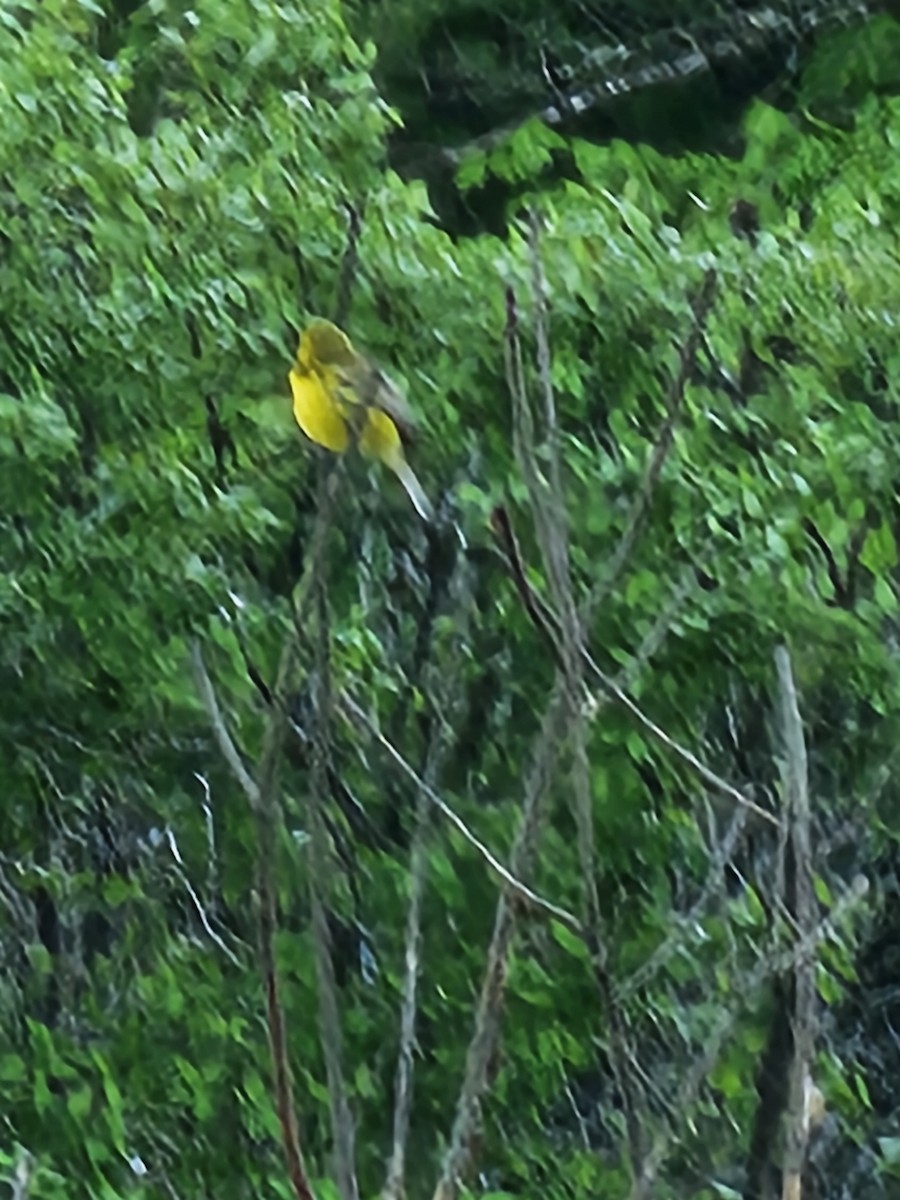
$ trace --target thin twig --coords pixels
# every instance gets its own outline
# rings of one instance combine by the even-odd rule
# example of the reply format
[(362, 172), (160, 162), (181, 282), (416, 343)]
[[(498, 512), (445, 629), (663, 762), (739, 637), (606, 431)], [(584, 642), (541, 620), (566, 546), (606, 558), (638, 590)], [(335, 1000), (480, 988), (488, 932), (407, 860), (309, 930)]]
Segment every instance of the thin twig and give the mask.
[(431, 804), (439, 810), (462, 836), (479, 854), (495, 874), (502, 880), (509, 892), (527, 907), (544, 912), (577, 933), (581, 933), (581, 924), (574, 915), (540, 896), (517, 878), (508, 868), (504, 866), (468, 827), (462, 819), (415, 770), (395, 747), (380, 731), (372, 720), (345, 690), (338, 699), (338, 704), (353, 722), (363, 727), (399, 768), (414, 783), (420, 794), (426, 796)]
[(689, 766), (711, 788), (752, 812), (777, 828), (780, 823), (774, 815), (761, 807), (702, 763), (692, 752), (677, 742), (641, 710), (613, 679), (606, 675), (585, 650), (586, 661), (603, 689), (631, 714), (633, 718), (659, 742)]
[(259, 807), (259, 789), (247, 770), (229, 732), (203, 659), (202, 650), (198, 639), (193, 639), (190, 646), (191, 663), (197, 689), (208, 715), (216, 741), (224, 758), (254, 811)]
[[(580, 651), (585, 663), (605, 691), (628, 711), (632, 717), (668, 749), (688, 765), (712, 788), (775, 826), (779, 825), (777, 818), (705, 766), (692, 752), (678, 743), (640, 709), (621, 687), (604, 673), (583, 645)], [(560, 620), (530, 585), (519, 547), (505, 509), (497, 508), (493, 515), (493, 526), (500, 539), (506, 565), (523, 601), (526, 611), (536, 627), (554, 648), (558, 647), (561, 636)]]

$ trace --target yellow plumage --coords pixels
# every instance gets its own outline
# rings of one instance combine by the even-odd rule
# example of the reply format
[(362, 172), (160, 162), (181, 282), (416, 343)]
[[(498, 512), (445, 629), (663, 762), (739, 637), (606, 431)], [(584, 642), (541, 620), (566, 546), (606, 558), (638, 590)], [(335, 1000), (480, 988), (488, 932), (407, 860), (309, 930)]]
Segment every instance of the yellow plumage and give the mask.
[(344, 453), (354, 441), (365, 456), (379, 460), (396, 474), (422, 518), (430, 521), (431, 506), (418, 480), (406, 460), (398, 426), (412, 426), (412, 414), (397, 389), (375, 365), (355, 351), (348, 337), (329, 321), (316, 321), (301, 333), (297, 354), (289, 374), (295, 420), (308, 438), (335, 453)]

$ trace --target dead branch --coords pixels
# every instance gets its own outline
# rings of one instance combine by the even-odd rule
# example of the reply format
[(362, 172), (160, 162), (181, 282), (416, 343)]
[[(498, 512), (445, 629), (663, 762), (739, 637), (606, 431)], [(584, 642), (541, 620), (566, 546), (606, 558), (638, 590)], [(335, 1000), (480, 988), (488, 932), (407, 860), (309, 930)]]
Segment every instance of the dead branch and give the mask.
[(319, 1013), (319, 1031), (326, 1071), (330, 1110), (335, 1179), (342, 1200), (359, 1200), (355, 1161), (355, 1127), (347, 1095), (343, 1066), (343, 1041), (328, 915), (325, 899), (329, 874), (329, 845), (323, 801), (327, 783), (328, 742), (331, 710), (329, 632), (325, 594), (326, 573), (323, 567), (316, 577), (316, 609), (314, 722), (312, 768), (307, 800), (309, 832), (308, 879)]
[[(427, 846), (435, 808), (424, 790), (419, 790), (410, 858), (410, 892), (404, 943), (405, 968), (400, 1018), (400, 1031), (394, 1093), (393, 1135), (382, 1200), (403, 1200), (405, 1193), (406, 1152), (412, 1112), (414, 1067), (422, 912), (428, 866)], [(442, 663), (441, 670), (433, 664), (426, 676), (424, 690), (435, 712), (435, 719), (427, 750), (422, 776), (427, 786), (432, 789), (456, 727), (447, 719), (459, 698), (460, 673)], [(457, 559), (443, 589), (445, 595), (453, 595), (457, 601), (454, 624), (454, 654), (460, 660), (463, 649), (468, 643), (467, 605), (463, 601), (459, 568), (461, 560)], [(432, 622), (438, 612), (437, 597), (432, 590)]]
[[(623, 1104), (628, 1158), (634, 1179), (638, 1179), (646, 1149), (646, 1108), (638, 1074), (633, 1068), (635, 1054), (624, 1010), (615, 1002), (608, 966), (609, 954), (597, 887), (592, 790), (587, 745), (588, 712), (581, 702), (584, 692), (583, 632), (574, 595), (570, 566), (568, 524), (559, 452), (559, 435), (551, 370), (548, 305), (540, 251), (538, 217), (533, 213), (529, 225), (539, 378), (543, 394), (550, 462), (549, 488), (542, 494), (532, 495), (532, 507), (539, 506), (544, 514), (535, 513), (537, 526), (545, 530), (542, 547), (546, 570), (552, 586), (561, 634), (563, 672), (573, 713), (571, 724), (573, 806), (577, 830), (583, 897), (585, 934), (595, 980), (610, 1029), (610, 1065)], [(533, 447), (519, 446), (520, 452), (533, 454)], [(517, 398), (520, 407), (526, 402), (524, 397)]]
[(197, 690), (209, 718), (212, 729), (221, 753), (232, 773), (244, 792), (252, 810), (256, 811), (259, 805), (259, 789), (244, 765), (243, 760), (231, 737), (203, 659), (202, 651), (199, 641), (195, 639), (191, 641), (190, 652), (193, 673)]
[[(779, 689), (781, 728), (785, 755), (783, 769), (784, 794), (790, 822), (794, 872), (795, 914), (798, 940), (809, 939), (817, 918), (815, 897), (806, 747), (789, 652), (785, 646), (778, 646), (775, 652)], [(782, 1192), (783, 1200), (800, 1200), (809, 1136), (809, 1107), (807, 1102), (815, 1050), (817, 1011), (814, 951), (797, 954), (794, 966), (793, 1056), (790, 1071)]]

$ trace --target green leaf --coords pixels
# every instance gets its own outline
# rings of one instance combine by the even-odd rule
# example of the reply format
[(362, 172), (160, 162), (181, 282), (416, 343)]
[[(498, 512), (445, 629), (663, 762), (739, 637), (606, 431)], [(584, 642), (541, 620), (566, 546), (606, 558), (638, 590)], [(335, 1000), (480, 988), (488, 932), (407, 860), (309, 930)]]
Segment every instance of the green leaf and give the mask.
[(69, 1113), (78, 1122), (91, 1112), (93, 1100), (93, 1093), (90, 1085), (86, 1084), (72, 1090), (67, 1094), (66, 1103)]
[(550, 926), (556, 941), (567, 953), (583, 962), (588, 962), (590, 957), (584, 939), (571, 929), (555, 919), (551, 919)]
[(14, 1054), (8, 1054), (0, 1057), (0, 1082), (7, 1083), (15, 1083), (23, 1081), (26, 1076), (25, 1060), (21, 1056)]
[(891, 570), (897, 566), (898, 559), (896, 542), (890, 524), (884, 520), (877, 529), (870, 530), (867, 535), (860, 554), (860, 561), (876, 576)]

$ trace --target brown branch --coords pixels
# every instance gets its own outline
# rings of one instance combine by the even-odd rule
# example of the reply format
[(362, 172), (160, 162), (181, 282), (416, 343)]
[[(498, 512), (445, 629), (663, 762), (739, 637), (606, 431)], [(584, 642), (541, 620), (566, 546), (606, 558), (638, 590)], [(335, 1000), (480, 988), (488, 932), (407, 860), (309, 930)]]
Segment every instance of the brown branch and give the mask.
[(257, 907), (257, 949), (264, 994), (273, 1073), (274, 1098), (288, 1173), (297, 1200), (314, 1200), (303, 1156), (293, 1098), (284, 1012), (280, 998), (274, 949), (277, 926), (277, 889), (276, 885), (277, 833), (282, 813), (278, 778), (288, 720), (288, 698), (293, 694), (299, 662), (299, 652), (314, 582), (320, 567), (336, 501), (341, 465), (340, 460), (322, 473), (317, 513), (304, 570), (291, 596), (293, 622), (283, 646), (264, 735), (256, 783), (250, 778), (227, 730), (198, 647), (193, 648), (192, 657), (198, 690), (208, 712), (220, 750), (246, 795), (257, 818), (256, 879)]
[[(775, 817), (702, 764), (693, 753), (678, 743), (660, 727), (642, 712), (635, 702), (601, 669), (583, 645), (579, 651), (585, 663), (603, 689), (629, 712), (631, 716), (657, 740), (689, 766), (711, 788), (776, 826), (780, 823)], [(523, 602), (525, 609), (535, 626), (547, 641), (560, 661), (559, 641), (561, 633), (559, 620), (546, 603), (535, 593), (528, 580), (521, 553), (506, 510), (499, 506), (494, 510), (492, 524), (500, 540), (506, 566)]]
[(274, 951), (276, 929), (274, 904), (266, 889), (261, 888), (258, 903), (258, 950), (265, 995), (267, 1024), (272, 1062), (276, 1109), (282, 1136), (282, 1142), (289, 1176), (297, 1200), (314, 1200), (303, 1156), (292, 1094), (292, 1084), (288, 1053), (284, 1012), (280, 997)]
[[(449, 1145), (433, 1200), (455, 1200), (470, 1167), (483, 1094), (488, 1086), (489, 1070), (499, 1039), (508, 959), (517, 929), (518, 910), (515, 896), (504, 891), (499, 900), (471, 1040)], [(557, 760), (570, 727), (573, 715), (559, 673), (532, 753), (521, 814), (510, 858), (511, 869), (519, 880), (531, 871), (544, 816), (546, 796), (555, 774)], [(634, 656), (623, 678), (629, 681), (643, 668), (662, 643), (676, 611), (675, 606), (661, 615)], [(588, 712), (593, 719), (606, 703), (604, 698)]]
[[(567, 534), (561, 480), (552, 463), (552, 445), (556, 420), (550, 375), (546, 307), (534, 226), (532, 229), (533, 276), (538, 328), (538, 371), (544, 391), (546, 417), (551, 445), (551, 479), (549, 484), (541, 475), (534, 449), (534, 423), (527, 397), (515, 297), (511, 288), (507, 292), (507, 322), (504, 351), (507, 379), (513, 407), (514, 450), (524, 477), (547, 570), (562, 616), (542, 626), (544, 634), (553, 629), (562, 634), (562, 664), (533, 754), (520, 820), (510, 859), (512, 873), (518, 881), (530, 873), (543, 820), (545, 801), (563, 742), (584, 717), (580, 620), (573, 601), (568, 565)], [(517, 930), (517, 897), (507, 889), (500, 895), (462, 1084), (448, 1148), (433, 1200), (455, 1200), (473, 1158), (473, 1143), (480, 1117), (480, 1108), (500, 1034), (508, 960)], [(538, 614), (541, 608), (533, 605), (530, 612)]]
[(641, 488), (633, 501), (623, 533), (606, 570), (597, 582), (585, 602), (583, 616), (587, 625), (592, 613), (601, 607), (616, 585), (629, 562), (650, 509), (651, 501), (664, 465), (673, 444), (674, 430), (679, 416), (699, 345), (713, 304), (717, 279), (715, 271), (711, 269), (706, 274), (697, 296), (691, 303), (692, 325), (680, 349), (678, 370), (671, 382), (665, 401), (665, 418), (649, 459)]
[[(405, 967), (400, 1017), (400, 1031), (394, 1091), (393, 1138), (381, 1200), (402, 1200), (405, 1193), (405, 1170), (407, 1146), (412, 1113), (414, 1066), (422, 913), (428, 867), (428, 837), (432, 828), (433, 806), (431, 798), (419, 789), (410, 861), (410, 893), (404, 942)], [(460, 559), (456, 558), (446, 575), (438, 576), (432, 569), (428, 611), (429, 634), (439, 611), (438, 584), (441, 598), (453, 597), (452, 652), (450, 657), (443, 656), (439, 667), (435, 661), (425, 668), (425, 654), (420, 642), (415, 656), (423, 671), (423, 691), (433, 714), (422, 776), (428, 787), (434, 787), (444, 755), (450, 747), (453, 733), (459, 726), (452, 718), (453, 710), (459, 707), (463, 674), (453, 668), (462, 662), (469, 644), (468, 590), (463, 581)]]
[(560, 668), (563, 664), (560, 648), (562, 634), (558, 618), (545, 601), (535, 592), (528, 579), (520, 548), (506, 507), (499, 505), (492, 510), (491, 525), (499, 542), (504, 564), (515, 586), (527, 614), (535, 627), (546, 641)]

